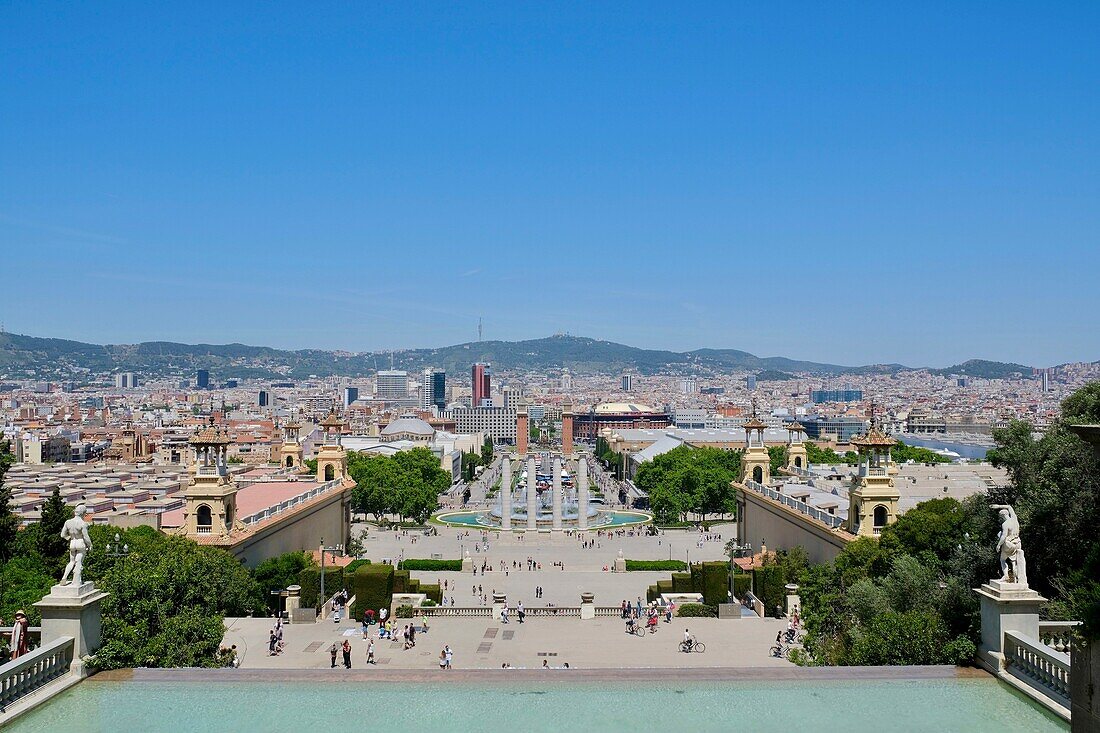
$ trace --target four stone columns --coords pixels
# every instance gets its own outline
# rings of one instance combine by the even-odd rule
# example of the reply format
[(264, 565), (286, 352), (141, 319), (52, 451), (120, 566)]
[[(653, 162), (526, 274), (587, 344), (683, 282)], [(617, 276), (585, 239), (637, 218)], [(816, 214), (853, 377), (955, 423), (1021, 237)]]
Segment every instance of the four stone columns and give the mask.
[(562, 530), (562, 464), (560, 458), (555, 458), (553, 463), (552, 502), (552, 529), (556, 531)]
[(536, 462), (534, 457), (528, 457), (527, 470), (528, 475), (527, 480), (526, 496), (527, 510), (527, 531), (537, 531), (537, 514), (538, 510), (537, 501), (537, 477)]
[(512, 510), (512, 475), (510, 458), (505, 456), (503, 460), (502, 475), (500, 492), (501, 500), (501, 528), (506, 531), (511, 530)]

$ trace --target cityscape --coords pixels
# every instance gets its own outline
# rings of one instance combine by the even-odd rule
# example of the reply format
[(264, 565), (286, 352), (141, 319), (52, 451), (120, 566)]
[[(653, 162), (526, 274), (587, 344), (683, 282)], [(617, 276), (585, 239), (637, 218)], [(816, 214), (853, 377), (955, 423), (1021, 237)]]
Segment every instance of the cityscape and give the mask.
[(1100, 732), (1100, 303), (1095, 191), (1098, 185), (1096, 7), (886, 7), (489, 5), (481, 7), (275, 6), (3, 8), (0, 41), (13, 52), (0, 94), (17, 113), (0, 121), (0, 269), (6, 297), (0, 307), (0, 726), (15, 733), (264, 731), (351, 725), (400, 731), (684, 729)]

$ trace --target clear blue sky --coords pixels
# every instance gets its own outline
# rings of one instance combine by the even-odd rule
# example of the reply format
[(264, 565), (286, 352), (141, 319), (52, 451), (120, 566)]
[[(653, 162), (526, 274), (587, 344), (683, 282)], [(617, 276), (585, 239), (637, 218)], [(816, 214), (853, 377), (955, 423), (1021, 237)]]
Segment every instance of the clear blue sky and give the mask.
[(1041, 365), (1100, 357), (1100, 3), (661, 3), (390, 3), (5, 3), (0, 6), (0, 316), (9, 331), (111, 343), (158, 339), (352, 349), (434, 346), (475, 339), (479, 315), (488, 338), (534, 338), (562, 331), (650, 347), (727, 347), (831, 362), (942, 365), (975, 356)]

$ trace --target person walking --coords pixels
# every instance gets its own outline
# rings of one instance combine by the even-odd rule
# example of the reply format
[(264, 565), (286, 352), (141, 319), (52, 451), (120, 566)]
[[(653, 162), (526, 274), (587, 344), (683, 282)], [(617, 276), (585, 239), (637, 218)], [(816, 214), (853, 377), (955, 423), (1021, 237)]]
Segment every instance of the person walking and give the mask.
[(342, 646), (343, 662), (346, 669), (352, 669), (352, 649), (349, 640), (345, 639)]
[(374, 644), (372, 639), (368, 640), (367, 655), (367, 664), (376, 664), (375, 659)]
[(518, 623), (522, 624), (524, 623), (525, 613), (522, 602), (521, 600), (517, 605), (517, 615)]
[[(334, 641), (329, 649), (330, 655), (330, 662), (331, 660), (330, 668), (335, 668), (338, 654), (338, 649), (337, 645)], [(272, 637), (274, 637), (274, 633), (272, 633)]]
[(452, 664), (453, 652), (449, 645), (445, 645), (444, 650), (446, 662), (446, 669), (448, 670), (452, 669)]

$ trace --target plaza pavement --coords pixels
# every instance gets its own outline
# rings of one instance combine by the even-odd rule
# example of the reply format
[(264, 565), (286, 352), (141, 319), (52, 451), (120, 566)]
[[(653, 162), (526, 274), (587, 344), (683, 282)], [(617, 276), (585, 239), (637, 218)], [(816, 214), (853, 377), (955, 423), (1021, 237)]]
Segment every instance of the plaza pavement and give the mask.
[[(672, 624), (660, 623), (658, 633), (641, 638), (627, 635), (619, 617), (584, 620), (573, 617), (528, 616), (526, 623), (503, 624), (486, 617), (430, 617), (430, 634), (418, 636), (416, 649), (403, 651), (400, 643), (377, 640), (377, 627), (371, 628), (379, 668), (429, 669), (438, 667), (438, 654), (445, 643), (453, 647), (455, 668), (539, 667), (545, 659), (553, 667), (566, 662), (577, 668), (762, 667), (790, 665), (787, 661), (770, 657), (768, 651), (785, 622), (771, 619), (728, 619), (674, 618)], [(596, 606), (617, 606), (624, 600), (644, 599), (648, 585), (670, 577), (670, 572), (609, 572), (620, 548), (627, 559), (669, 559), (697, 561), (725, 559), (724, 544), (732, 535), (731, 524), (711, 528), (722, 537), (699, 543), (699, 533), (671, 531), (655, 538), (643, 535), (606, 537), (590, 532), (585, 536), (599, 545), (585, 550), (580, 537), (540, 535), (531, 538), (487, 533), (489, 549), (470, 552), (479, 573), (413, 571), (412, 576), (430, 583), (445, 581), (457, 607), (491, 603), (493, 592), (506, 592), (510, 608), (522, 601), (525, 607), (579, 606), (581, 592), (594, 592)], [(224, 645), (237, 644), (244, 669), (328, 668), (330, 644), (349, 638), (353, 646), (353, 667), (363, 667), (366, 646), (355, 622), (335, 624), (330, 621), (284, 627), (284, 654), (275, 657), (267, 656), (267, 641), (272, 619), (228, 619)], [(434, 553), (453, 560), (482, 537), (480, 532), (440, 527), (438, 536), (370, 529), (364, 554), (375, 562), (385, 558), (430, 558)], [(677, 651), (685, 627), (708, 646), (705, 653), (688, 654)], [(542, 570), (525, 570), (528, 556), (542, 564)], [(534, 587), (542, 586), (543, 598), (535, 599)], [(481, 573), (481, 565), (492, 564), (494, 571)], [(511, 568), (515, 560), (523, 569)], [(503, 560), (508, 571), (499, 570)]]

